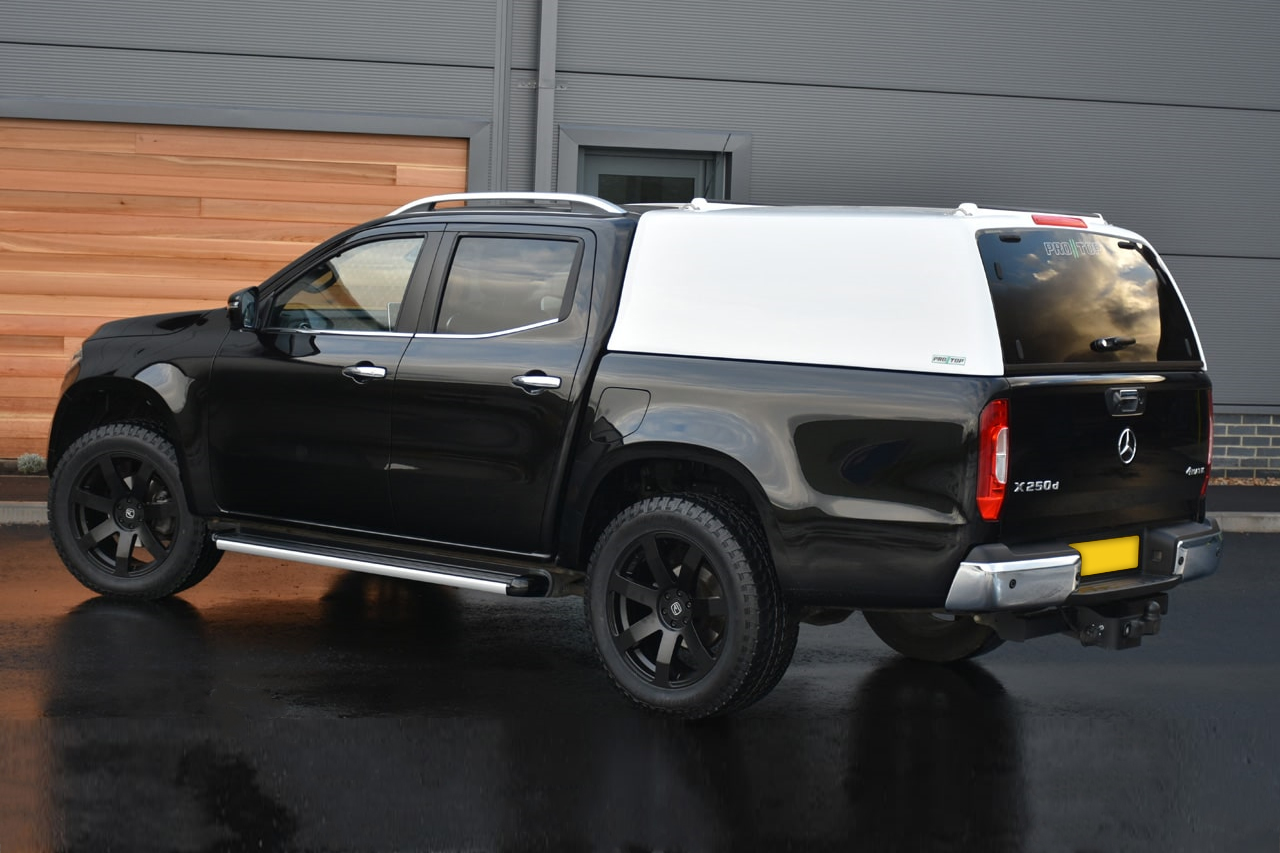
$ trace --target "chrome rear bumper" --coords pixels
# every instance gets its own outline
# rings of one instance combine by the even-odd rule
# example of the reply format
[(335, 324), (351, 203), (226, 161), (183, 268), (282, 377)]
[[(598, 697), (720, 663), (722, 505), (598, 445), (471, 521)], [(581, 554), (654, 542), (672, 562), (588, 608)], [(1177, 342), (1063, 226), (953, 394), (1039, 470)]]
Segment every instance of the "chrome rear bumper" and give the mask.
[[(948, 611), (974, 613), (1032, 609), (1060, 605), (1081, 590), (1081, 556), (1066, 544), (1013, 549), (997, 544), (975, 547), (958, 569), (944, 605)], [(1150, 530), (1144, 535), (1141, 573), (1105, 581), (1107, 592), (1113, 595), (1130, 588), (1136, 593), (1153, 586), (1166, 587), (1175, 583), (1204, 577), (1216, 571), (1221, 557), (1222, 534), (1216, 522), (1211, 520), (1204, 523), (1190, 523)]]

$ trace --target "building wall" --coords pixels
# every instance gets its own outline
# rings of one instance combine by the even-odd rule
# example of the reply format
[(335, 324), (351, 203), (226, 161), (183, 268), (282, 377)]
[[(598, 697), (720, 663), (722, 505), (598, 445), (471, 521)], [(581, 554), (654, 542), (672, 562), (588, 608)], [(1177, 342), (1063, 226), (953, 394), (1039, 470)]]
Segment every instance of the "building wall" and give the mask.
[(0, 455), (3, 459), (44, 450), (68, 358), (104, 320), (147, 314), (211, 309), (225, 304), (229, 293), (256, 284), (327, 237), (422, 196), (463, 190), (466, 178), (467, 140), (397, 136), (0, 118)]
[[(1280, 205), (1280, 58), (1271, 41), (1280, 24), (1280, 4), (1261, 0), (1202, 5), (1183, 0), (1051, 4), (982, 0), (961, 4), (820, 0), (803, 4), (650, 2), (629, 4), (559, 0), (553, 90), (555, 124), (647, 131), (699, 131), (750, 136), (749, 201), (955, 204), (963, 202), (1096, 211), (1147, 236), (1167, 259), (1198, 322), (1220, 412), (1255, 419), (1280, 411), (1280, 357), (1272, 330), (1280, 311)], [(399, 133), (455, 125), (471, 137), (470, 188), (531, 189), (538, 156), (556, 158), (557, 135), (540, 135), (537, 124), (540, 0), (388, 0), (355, 13), (328, 0), (213, 0), (200, 4), (156, 4), (147, 0), (47, 0), (0, 5), (0, 115), (157, 121), (157, 111), (183, 123)], [(552, 186), (568, 188), (577, 176), (555, 174)]]

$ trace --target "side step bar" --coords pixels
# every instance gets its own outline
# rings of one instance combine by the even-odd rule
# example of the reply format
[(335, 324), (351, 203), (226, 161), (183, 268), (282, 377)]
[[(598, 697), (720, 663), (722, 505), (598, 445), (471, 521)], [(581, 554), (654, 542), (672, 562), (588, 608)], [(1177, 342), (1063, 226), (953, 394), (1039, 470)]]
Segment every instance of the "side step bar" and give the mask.
[(347, 570), (517, 597), (543, 597), (551, 593), (550, 578), (540, 573), (509, 574), (497, 571), (472, 567), (463, 567), (405, 556), (376, 554), (337, 547), (241, 534), (216, 533), (213, 539), (219, 550), (305, 563)]

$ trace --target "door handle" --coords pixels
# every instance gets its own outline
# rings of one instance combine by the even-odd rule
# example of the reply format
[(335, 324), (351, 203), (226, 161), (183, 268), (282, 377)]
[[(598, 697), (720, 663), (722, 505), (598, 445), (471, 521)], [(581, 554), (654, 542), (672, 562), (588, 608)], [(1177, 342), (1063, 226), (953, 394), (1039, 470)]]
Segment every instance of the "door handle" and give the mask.
[(370, 381), (382, 379), (388, 375), (385, 367), (377, 366), (367, 363), (362, 363), (345, 367), (342, 371), (343, 375), (349, 377), (358, 384), (363, 384)]
[(531, 372), (512, 378), (511, 382), (533, 396), (547, 390), (557, 389), (561, 387), (562, 381), (560, 377), (550, 376), (540, 372)]

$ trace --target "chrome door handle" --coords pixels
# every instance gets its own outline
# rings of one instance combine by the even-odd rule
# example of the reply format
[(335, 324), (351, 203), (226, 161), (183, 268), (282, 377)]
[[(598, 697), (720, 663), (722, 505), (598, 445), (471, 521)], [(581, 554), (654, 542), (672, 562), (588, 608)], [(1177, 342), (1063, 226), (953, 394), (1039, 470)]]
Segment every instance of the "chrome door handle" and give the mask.
[(532, 372), (512, 378), (512, 383), (531, 394), (538, 394), (546, 390), (557, 389), (561, 387), (562, 381), (560, 377), (550, 376), (540, 373)]
[(358, 384), (362, 384), (373, 380), (384, 379), (387, 375), (387, 368), (364, 363), (345, 367), (342, 371), (343, 375), (349, 377)]

